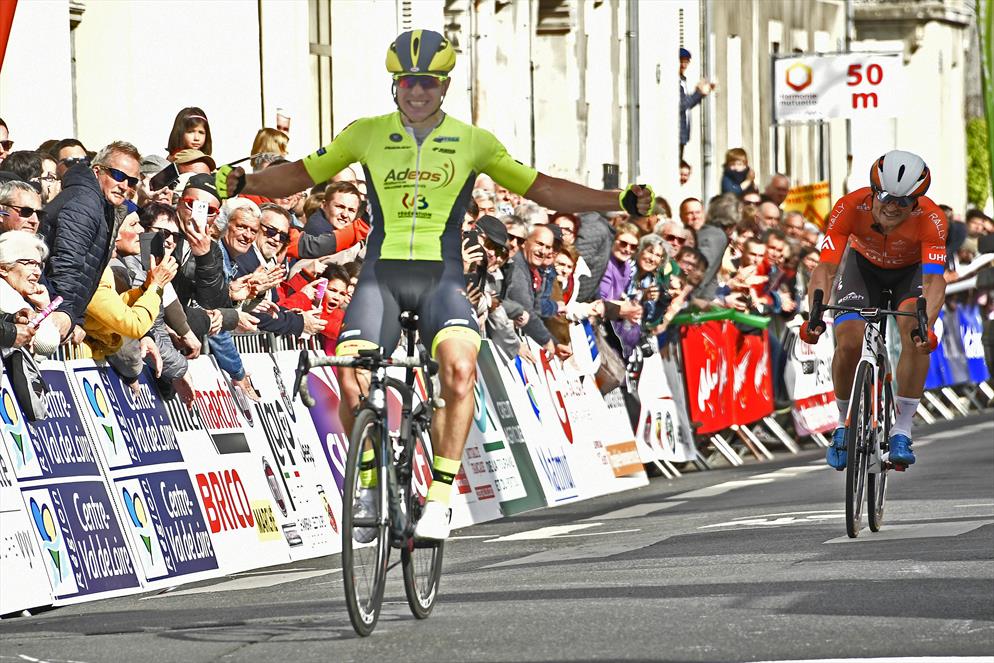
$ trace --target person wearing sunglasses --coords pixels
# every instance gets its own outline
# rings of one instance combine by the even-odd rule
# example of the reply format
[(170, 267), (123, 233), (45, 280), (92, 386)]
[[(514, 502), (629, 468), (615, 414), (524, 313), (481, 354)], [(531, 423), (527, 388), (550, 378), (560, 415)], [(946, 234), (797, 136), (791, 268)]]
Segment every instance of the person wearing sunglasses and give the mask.
[[(945, 298), (946, 241), (949, 223), (939, 206), (925, 195), (931, 182), (931, 173), (920, 155), (894, 149), (874, 161), (869, 169), (870, 186), (853, 191), (837, 201), (830, 215), (818, 266), (814, 269), (808, 289), (809, 307), (814, 290), (835, 294), (838, 301), (855, 308), (881, 307), (884, 289), (893, 292), (891, 305), (913, 313), (917, 297), (925, 296), (929, 330), (937, 319)], [(907, 467), (915, 462), (911, 439), (912, 419), (918, 407), (930, 363), (929, 354), (936, 344), (932, 331), (927, 339), (913, 339), (910, 332), (918, 326), (914, 317), (900, 317), (896, 320), (900, 333), (901, 351), (897, 367), (896, 419), (890, 439), (889, 461)], [(826, 461), (839, 471), (846, 467), (845, 427), (853, 378), (860, 358), (865, 322), (855, 313), (836, 314), (834, 325), (836, 349), (833, 359), (832, 375), (840, 419)], [(810, 321), (801, 326), (801, 339), (813, 344), (826, 327), (823, 321)], [(851, 246), (836, 288), (831, 288), (847, 246)]]
[(0, 233), (16, 230), (24, 230), (34, 233), (38, 232), (44, 213), (41, 209), (41, 199), (37, 191), (28, 183), (16, 180), (0, 183)]
[[(49, 303), (48, 293), (39, 281), (48, 250), (41, 238), (32, 232), (24, 230), (13, 230), (0, 235), (0, 313), (17, 315), (25, 312), (31, 319)], [(35, 331), (21, 328), (17, 331), (23, 347), (25, 339), (30, 339), (29, 348), (36, 354), (48, 356), (54, 353), (60, 342), (58, 330), (49, 319), (45, 319)]]
[(78, 140), (74, 138), (67, 138), (61, 140), (54, 145), (54, 152), (57, 162), (56, 173), (61, 180), (70, 168), (81, 163), (88, 163), (88, 154), (84, 145)]
[(74, 341), (80, 342), (84, 335), (81, 327), (86, 309), (111, 258), (115, 237), (111, 234), (117, 223), (117, 208), (132, 196), (139, 179), (141, 155), (131, 143), (117, 141), (106, 146), (96, 155), (91, 166), (80, 163), (70, 168), (63, 178), (63, 190), (46, 207), (46, 216), (42, 228), (52, 252), (46, 271), (52, 297), (63, 296), (63, 302), (52, 317), (64, 339), (72, 332)]
[[(419, 313), (423, 341), (440, 363), (441, 395), (447, 405), (434, 430), (435, 469), (426, 507), (415, 533), (418, 538), (443, 539), (448, 535), (448, 499), (472, 420), (476, 357), (480, 341), (479, 329), (463, 288), (460, 234), (465, 207), (477, 175), (483, 172), (511, 191), (548, 208), (570, 212), (627, 210), (631, 215), (646, 214), (653, 201), (652, 189), (633, 184), (622, 191), (597, 190), (541, 173), (513, 159), (492, 133), (455, 119), (441, 110), (456, 62), (456, 47), (439, 32), (419, 29), (402, 32), (386, 49), (386, 60), (396, 112), (353, 120), (331, 143), (299, 161), (247, 175), (243, 168), (224, 166), (217, 173), (217, 188), (225, 198), (242, 192), (275, 198), (324, 182), (354, 162), (363, 163), (372, 210), (367, 255), (351, 307), (347, 310), (338, 355), (353, 355), (361, 349), (381, 347), (391, 353), (401, 336), (397, 309), (413, 309)], [(340, 371), (342, 423), (348, 431), (362, 392), (353, 370)]]
[(5, 122), (0, 117), (0, 162), (4, 161), (11, 150), (13, 146), (13, 141), (9, 139), (9, 131)]

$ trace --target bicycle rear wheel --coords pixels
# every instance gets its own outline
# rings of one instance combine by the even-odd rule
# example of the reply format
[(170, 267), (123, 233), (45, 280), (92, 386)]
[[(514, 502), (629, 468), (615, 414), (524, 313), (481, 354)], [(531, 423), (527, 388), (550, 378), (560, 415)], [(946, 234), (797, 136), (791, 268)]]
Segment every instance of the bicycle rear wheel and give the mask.
[[(871, 532), (878, 532), (883, 524), (884, 516), (888, 470), (887, 464), (881, 459), (878, 472), (868, 474), (867, 492), (868, 512), (868, 524)], [(892, 426), (895, 420), (894, 401), (891, 380), (886, 380), (883, 387), (880, 406), (881, 417), (880, 428), (882, 435), (879, 452), (881, 457), (889, 451), (889, 439)]]
[(846, 438), (847, 461), (846, 466), (846, 523), (847, 535), (851, 538), (857, 537), (860, 532), (869, 455), (872, 446), (874, 430), (873, 424), (872, 381), (872, 365), (868, 362), (862, 361), (858, 367), (851, 397), (849, 424), (847, 429)]
[[(416, 618), (425, 619), (430, 615), (437, 597), (441, 576), (444, 541), (415, 541), (412, 533), (406, 540), (401, 552), (405, 592), (410, 609)], [(409, 522), (413, 524), (420, 518), (427, 493), (427, 487), (431, 477), (431, 457), (429, 453), (430, 445), (422, 443), (427, 433), (421, 432), (411, 463), (411, 478), (403, 488), (405, 501)]]
[[(375, 412), (363, 409), (354, 423), (346, 464), (343, 503), (342, 547), (343, 578), (346, 601), (350, 620), (356, 632), (361, 636), (368, 636), (375, 628), (380, 612), (386, 577), (390, 545), (387, 519), (384, 515), (386, 506), (386, 474), (381, 452), (382, 423)], [(361, 462), (362, 451), (369, 448), (374, 451), (374, 461), (365, 463)], [(362, 481), (360, 473), (363, 468), (374, 473), (375, 480)], [(365, 493), (365, 499), (360, 502), (360, 493)]]

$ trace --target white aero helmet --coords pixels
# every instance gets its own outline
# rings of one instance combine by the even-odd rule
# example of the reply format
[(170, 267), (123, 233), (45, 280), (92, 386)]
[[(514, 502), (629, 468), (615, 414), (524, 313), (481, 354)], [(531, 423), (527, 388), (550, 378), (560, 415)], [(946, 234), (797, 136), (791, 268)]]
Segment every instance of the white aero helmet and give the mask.
[(872, 190), (878, 194), (885, 193), (892, 197), (902, 197), (917, 198), (925, 194), (931, 183), (930, 171), (922, 158), (915, 154), (899, 150), (892, 150), (873, 162), (870, 173), (870, 181)]

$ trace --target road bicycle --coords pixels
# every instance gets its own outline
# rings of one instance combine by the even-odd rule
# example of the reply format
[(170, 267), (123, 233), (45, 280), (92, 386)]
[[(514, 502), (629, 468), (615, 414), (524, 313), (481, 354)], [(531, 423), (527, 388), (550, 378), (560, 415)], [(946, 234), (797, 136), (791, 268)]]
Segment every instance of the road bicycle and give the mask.
[[(312, 408), (315, 403), (309, 391), (306, 376), (311, 369), (326, 366), (339, 366), (366, 369), (370, 375), (369, 389), (359, 408), (349, 441), (343, 491), (342, 546), (343, 579), (349, 618), (359, 636), (367, 636), (374, 630), (380, 614), (391, 547), (400, 549), (405, 591), (411, 612), (420, 620), (428, 617), (436, 601), (441, 575), (444, 542), (415, 539), (412, 533), (424, 507), (432, 466), (430, 431), (434, 409), (444, 407), (444, 402), (435, 396), (432, 377), (438, 372), (438, 364), (429, 358), (424, 346), (415, 342), (417, 315), (407, 312), (400, 314), (409, 352), (406, 357), (394, 358), (384, 356), (381, 348), (360, 351), (353, 357), (317, 356), (302, 350), (296, 374), (293, 393), (299, 393), (305, 405)], [(394, 388), (401, 395), (401, 415), (399, 433), (392, 434), (388, 425), (387, 388)], [(427, 396), (415, 402), (415, 375), (420, 368), (429, 377), (423, 381)], [(404, 381), (387, 375), (387, 367), (407, 368)], [(369, 503), (375, 504), (374, 514), (368, 514)], [(360, 494), (366, 500), (366, 507), (360, 503)]]
[[(825, 311), (857, 313), (866, 323), (861, 357), (854, 377), (846, 423), (846, 531), (850, 538), (857, 537), (862, 525), (862, 511), (865, 493), (867, 507), (867, 519), (870, 530), (877, 533), (884, 522), (888, 470), (904, 471), (907, 467), (888, 461), (890, 432), (896, 418), (894, 400), (893, 377), (886, 346), (886, 320), (888, 316), (911, 317), (917, 319), (917, 328), (912, 331), (912, 338), (928, 339), (926, 301), (922, 296), (917, 299), (915, 313), (884, 308), (857, 308), (823, 304), (823, 290), (815, 290), (809, 320), (820, 322)], [(883, 300), (886, 306), (891, 306), (892, 292), (885, 290)]]

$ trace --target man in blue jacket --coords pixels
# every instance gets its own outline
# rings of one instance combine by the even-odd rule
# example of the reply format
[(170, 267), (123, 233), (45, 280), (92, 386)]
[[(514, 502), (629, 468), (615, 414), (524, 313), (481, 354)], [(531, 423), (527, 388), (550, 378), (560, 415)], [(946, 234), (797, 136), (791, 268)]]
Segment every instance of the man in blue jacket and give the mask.
[(47, 218), (44, 233), (51, 251), (46, 272), (47, 280), (52, 297), (63, 296), (63, 302), (51, 317), (64, 339), (71, 334), (77, 343), (83, 340), (82, 323), (87, 306), (96, 290), (101, 276), (111, 257), (113, 245), (117, 234), (115, 208), (123, 204), (136, 187), (140, 177), (140, 152), (128, 142), (117, 141), (108, 145), (97, 154), (91, 166), (81, 162), (71, 167), (64, 175), (62, 192), (46, 206)]
[(699, 104), (703, 98), (709, 95), (716, 88), (716, 83), (701, 78), (692, 94), (687, 94), (687, 80), (685, 74), (691, 59), (691, 53), (686, 48), (680, 48), (679, 54), (680, 66), (680, 160), (684, 159), (684, 149), (690, 138), (690, 127), (689, 110)]

